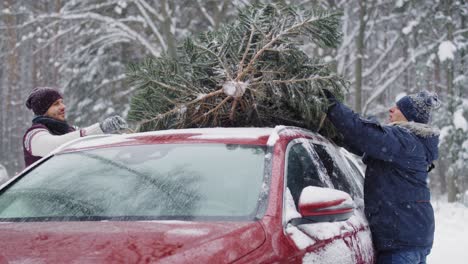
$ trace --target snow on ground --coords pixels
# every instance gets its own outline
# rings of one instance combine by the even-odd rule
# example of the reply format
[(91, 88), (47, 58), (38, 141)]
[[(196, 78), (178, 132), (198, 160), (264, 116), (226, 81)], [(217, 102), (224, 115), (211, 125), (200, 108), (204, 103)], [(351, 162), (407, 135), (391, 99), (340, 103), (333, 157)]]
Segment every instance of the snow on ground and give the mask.
[(435, 212), (436, 224), (435, 239), (431, 254), (428, 256), (427, 263), (430, 264), (443, 264), (447, 263), (454, 264), (461, 264), (468, 263), (468, 207), (460, 203), (448, 203), (443, 198), (432, 202)]

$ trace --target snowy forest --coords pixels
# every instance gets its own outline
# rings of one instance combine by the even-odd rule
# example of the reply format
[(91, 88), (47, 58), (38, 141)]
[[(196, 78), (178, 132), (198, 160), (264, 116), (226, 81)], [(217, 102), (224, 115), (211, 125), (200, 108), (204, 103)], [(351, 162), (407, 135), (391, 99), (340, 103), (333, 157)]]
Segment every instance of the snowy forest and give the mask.
[[(130, 101), (136, 89), (127, 78), (129, 66), (163, 54), (175, 56), (177, 49), (187, 37), (209, 30), (215, 30), (234, 19), (239, 9), (256, 1), (235, 0), (40, 0), (1, 0), (0, 5), (0, 132), (0, 169), (4, 166), (10, 177), (24, 168), (22, 138), (25, 130), (30, 126), (33, 114), (23, 105), (31, 89), (38, 86), (60, 86), (67, 109), (67, 120), (75, 126), (87, 126), (116, 113), (126, 118), (130, 109)], [(282, 0), (283, 4), (300, 6), (309, 9), (320, 8), (341, 13), (341, 41), (337, 48), (323, 49), (313, 43), (304, 42), (301, 48), (311, 57), (332, 64), (334, 71), (346, 80), (347, 91), (345, 102), (362, 115), (375, 117), (383, 123), (387, 122), (389, 109), (400, 96), (426, 89), (437, 93), (443, 104), (434, 114), (432, 122), (441, 130), (440, 145), (440, 158), (430, 176), (430, 184), (434, 195), (447, 194), (450, 202), (462, 200), (468, 189), (468, 82), (468, 0)], [(261, 0), (256, 2), (268, 3), (273, 1)]]

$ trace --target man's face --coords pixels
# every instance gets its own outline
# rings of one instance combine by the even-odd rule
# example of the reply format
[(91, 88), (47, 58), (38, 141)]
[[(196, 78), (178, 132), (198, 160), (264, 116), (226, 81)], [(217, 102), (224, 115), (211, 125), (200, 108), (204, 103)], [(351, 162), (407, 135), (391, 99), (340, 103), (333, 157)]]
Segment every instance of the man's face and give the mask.
[(63, 102), (63, 99), (58, 99), (52, 104), (44, 115), (51, 118), (62, 121), (65, 121), (65, 107), (66, 107)]
[(397, 106), (395, 106), (389, 109), (389, 121), (390, 123), (395, 122), (409, 122)]

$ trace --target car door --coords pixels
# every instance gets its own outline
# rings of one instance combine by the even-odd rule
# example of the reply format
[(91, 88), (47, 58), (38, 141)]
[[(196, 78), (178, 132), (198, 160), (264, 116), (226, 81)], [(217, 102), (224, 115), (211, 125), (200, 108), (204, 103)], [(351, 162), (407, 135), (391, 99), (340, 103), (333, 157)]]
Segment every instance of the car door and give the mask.
[(339, 153), (327, 144), (320, 143), (305, 139), (295, 139), (289, 143), (286, 153), (285, 180), (285, 211), (283, 221), (285, 232), (296, 246), (302, 255), (303, 262), (312, 263), (373, 263), (373, 251), (370, 233), (363, 213), (362, 206), (358, 206), (353, 216), (346, 221), (336, 222), (313, 223), (294, 226), (287, 221), (293, 216), (299, 214), (297, 209), (300, 193), (304, 187), (313, 186), (336, 189), (347, 192), (357, 204), (362, 204), (362, 186), (357, 182), (352, 180), (352, 175), (346, 175), (341, 167), (343, 160)]

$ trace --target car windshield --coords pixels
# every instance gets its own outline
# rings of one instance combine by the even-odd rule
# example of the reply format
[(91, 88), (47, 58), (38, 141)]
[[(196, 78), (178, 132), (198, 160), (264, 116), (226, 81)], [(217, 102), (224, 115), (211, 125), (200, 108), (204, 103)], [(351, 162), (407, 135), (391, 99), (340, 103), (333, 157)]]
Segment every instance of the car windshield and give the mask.
[(261, 146), (222, 144), (208, 144), (162, 144), (115, 147), (59, 154), (52, 157), (22, 177), (11, 186), (1, 191), (0, 198), (0, 221), (65, 221), (114, 219), (119, 220), (174, 219), (190, 220), (199, 219), (245, 220), (254, 218), (263, 181), (266, 148)]

